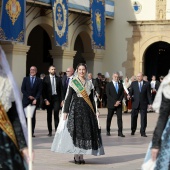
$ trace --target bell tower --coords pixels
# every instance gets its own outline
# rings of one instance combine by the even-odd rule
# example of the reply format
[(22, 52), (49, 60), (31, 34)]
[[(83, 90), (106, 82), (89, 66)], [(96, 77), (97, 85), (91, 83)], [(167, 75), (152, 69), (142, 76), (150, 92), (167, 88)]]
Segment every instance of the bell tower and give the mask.
[(166, 1), (168, 0), (156, 0), (156, 20), (166, 20)]

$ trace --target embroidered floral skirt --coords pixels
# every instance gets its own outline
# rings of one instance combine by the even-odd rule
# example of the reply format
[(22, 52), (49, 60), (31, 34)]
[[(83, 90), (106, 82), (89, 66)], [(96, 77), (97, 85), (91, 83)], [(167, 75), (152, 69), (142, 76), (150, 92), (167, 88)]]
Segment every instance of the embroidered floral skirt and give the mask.
[(26, 170), (25, 166), (24, 165), (24, 161), (21, 155), (15, 145), (7, 135), (1, 128), (0, 131), (0, 169), (5, 170)]
[(70, 108), (70, 112), (68, 116), (68, 120), (64, 121), (62, 119), (64, 118), (61, 118), (59, 125), (52, 144), (51, 150), (55, 152), (66, 153), (81, 154), (102, 155), (104, 154), (104, 151), (101, 138), (101, 135), (98, 128), (98, 123), (96, 117), (96, 116), (88, 105), (84, 100), (83, 98), (77, 98), (72, 101)]

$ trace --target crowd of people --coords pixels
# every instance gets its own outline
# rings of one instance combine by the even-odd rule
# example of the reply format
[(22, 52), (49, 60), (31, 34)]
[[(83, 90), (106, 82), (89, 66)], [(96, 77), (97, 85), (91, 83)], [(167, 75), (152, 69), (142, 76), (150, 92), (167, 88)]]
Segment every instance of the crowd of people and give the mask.
[[(104, 150), (99, 123), (99, 107), (107, 107), (108, 112), (106, 122), (106, 135), (111, 136), (111, 123), (113, 115), (116, 114), (117, 118), (118, 132), (118, 137), (126, 137), (123, 133), (123, 124), (122, 113), (131, 110), (131, 136), (136, 134), (138, 114), (140, 111), (141, 119), (141, 126), (140, 131), (141, 137), (147, 137), (146, 131), (147, 123), (147, 114), (148, 108), (160, 113), (157, 125), (155, 129), (152, 144), (152, 159), (155, 160), (160, 157), (157, 162), (157, 166), (159, 170), (162, 165), (163, 153), (166, 148), (165, 144), (168, 140), (166, 131), (169, 127), (169, 91), (170, 76), (167, 76), (164, 82), (161, 75), (160, 82), (156, 80), (156, 76), (152, 76), (152, 82), (147, 81), (147, 77), (140, 73), (130, 79), (126, 76), (124, 80), (120, 72), (114, 72), (110, 82), (108, 72), (105, 76), (100, 73), (96, 74), (98, 78), (94, 79), (92, 73), (88, 73), (87, 65), (83, 63), (79, 63), (75, 71), (72, 67), (67, 68), (66, 72), (57, 77), (55, 66), (51, 65), (48, 70), (49, 75), (41, 74), (40, 78), (36, 76), (38, 69), (34, 66), (30, 66), (30, 76), (24, 77), (21, 88), (21, 92), (23, 93), (22, 106), (19, 93), (3, 51), (0, 49), (0, 99), (0, 150), (3, 156), (0, 157), (0, 164), (9, 169), (26, 169), (25, 159), (28, 163), (29, 158), (27, 146), (27, 133), (26, 120), (22, 109), (31, 104), (37, 107), (44, 105), (47, 112), (47, 120), (48, 136), (51, 137), (53, 132), (52, 123), (52, 112), (54, 112), (54, 122), (55, 136), (52, 144), (51, 151), (65, 153), (74, 153), (74, 164), (86, 164), (83, 155), (87, 154), (94, 155), (105, 155)], [(32, 120), (32, 137), (35, 137), (36, 113), (35, 109)], [(164, 135), (163, 141), (161, 144), (161, 136)], [(13, 155), (16, 155), (18, 159), (14, 159)], [(58, 117), (61, 109), (61, 118)], [(157, 152), (163, 151), (162, 155)], [(7, 164), (10, 160), (11, 164)], [(156, 103), (153, 104), (154, 99)], [(10, 153), (8, 151), (10, 146)], [(167, 155), (170, 155), (168, 151)]]

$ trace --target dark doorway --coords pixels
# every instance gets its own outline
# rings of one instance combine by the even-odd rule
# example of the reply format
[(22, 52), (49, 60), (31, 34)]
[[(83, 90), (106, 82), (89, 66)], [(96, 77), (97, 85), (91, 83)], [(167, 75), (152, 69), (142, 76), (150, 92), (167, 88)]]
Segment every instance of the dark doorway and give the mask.
[(46, 31), (40, 26), (36, 26), (31, 32), (28, 38), (28, 46), (30, 46), (30, 50), (28, 52), (27, 57), (26, 70), (26, 74), (29, 75), (29, 70), (31, 66), (36, 66), (38, 70), (38, 76), (42, 73), (43, 73), (47, 74), (49, 66), (53, 64), (53, 60), (49, 52), (50, 49), (51, 51), (51, 41)]
[(154, 43), (148, 47), (145, 53), (144, 59), (144, 74), (148, 76), (148, 80), (151, 80), (152, 75), (155, 75), (158, 80), (160, 76), (166, 76), (170, 68), (170, 44), (165, 42), (160, 41), (155, 43)]
[(76, 69), (77, 65), (80, 63), (86, 63), (85, 59), (83, 58), (82, 53), (84, 53), (84, 47), (83, 42), (80, 36), (81, 35), (78, 35), (75, 42), (74, 49), (76, 52), (77, 50), (75, 57), (74, 55), (73, 64), (73, 68)]

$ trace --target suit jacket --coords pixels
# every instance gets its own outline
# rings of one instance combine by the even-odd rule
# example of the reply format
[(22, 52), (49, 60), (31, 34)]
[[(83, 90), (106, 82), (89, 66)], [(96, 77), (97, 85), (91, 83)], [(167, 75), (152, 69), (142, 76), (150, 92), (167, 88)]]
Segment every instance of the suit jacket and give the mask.
[(93, 78), (92, 80), (92, 84), (93, 84), (96, 92), (100, 95), (100, 91), (99, 86), (97, 80)]
[[(160, 85), (160, 82), (156, 80), (155, 87), (155, 88), (157, 92)], [(151, 83), (151, 82), (150, 81), (150, 83)]]
[[(43, 89), (42, 93), (43, 99), (48, 99), (46, 100), (51, 101), (52, 95), (52, 89), (50, 77), (48, 74), (43, 80)], [(56, 76), (55, 75), (56, 87), (57, 97), (59, 101), (60, 101), (64, 100), (63, 89), (62, 85), (62, 81), (60, 77)]]
[[(64, 99), (67, 91), (66, 83), (67, 77), (65, 74), (62, 79), (63, 93), (64, 97)], [(73, 79), (73, 75), (72, 78), (71, 79)], [(70, 81), (71, 81), (72, 80), (70, 80)]]
[(31, 87), (30, 76), (27, 77), (24, 77), (21, 88), (21, 90), (23, 94), (23, 100), (22, 98), (23, 107), (25, 107), (29, 105), (29, 103), (30, 105), (32, 101), (27, 97), (32, 96), (37, 100), (37, 106), (42, 92), (42, 80), (40, 78), (36, 77), (34, 82), (33, 87)]
[(118, 88), (118, 93), (117, 93), (114, 85), (112, 81), (108, 83), (107, 82), (106, 88), (107, 102), (108, 100), (107, 105), (108, 108), (112, 108), (112, 109), (116, 107), (114, 106), (117, 100), (118, 101), (122, 101), (124, 96), (124, 92), (123, 85), (120, 83), (118, 83), (119, 89)]
[(147, 109), (148, 104), (152, 104), (151, 94), (151, 90), (150, 83), (145, 81), (143, 81), (143, 83), (142, 88), (140, 93), (138, 82), (139, 81), (135, 81), (133, 82), (132, 82), (129, 92), (129, 93), (132, 98), (132, 108), (137, 109), (139, 106), (140, 104), (140, 108), (143, 109)]

